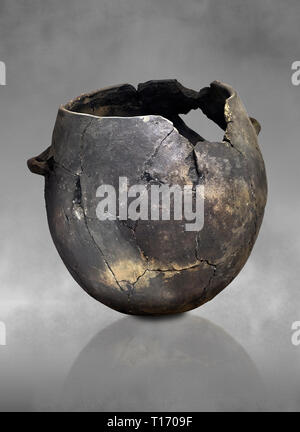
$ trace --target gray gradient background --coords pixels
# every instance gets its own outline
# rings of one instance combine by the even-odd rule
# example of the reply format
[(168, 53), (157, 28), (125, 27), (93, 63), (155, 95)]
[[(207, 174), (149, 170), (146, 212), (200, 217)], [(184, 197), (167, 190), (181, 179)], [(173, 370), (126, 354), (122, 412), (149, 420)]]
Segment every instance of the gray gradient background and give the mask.
[[(211, 302), (187, 315), (200, 316), (221, 327), (244, 348), (255, 363), (266, 386), (266, 408), (272, 410), (300, 410), (300, 348), (291, 345), (291, 323), (300, 319), (299, 260), (299, 112), (300, 88), (291, 85), (291, 62), (300, 59), (300, 4), (298, 0), (218, 0), (102, 0), (51, 0), (0, 0), (0, 59), (7, 65), (7, 86), (0, 86), (1, 197), (0, 319), (7, 325), (7, 347), (0, 347), (0, 409), (49, 410), (64, 408), (58, 399), (65, 379), (78, 354), (93, 337), (123, 316), (94, 301), (77, 286), (62, 263), (51, 240), (47, 224), (43, 196), (43, 179), (30, 173), (25, 165), (27, 159), (38, 154), (49, 145), (58, 106), (83, 92), (126, 81), (133, 84), (150, 79), (176, 78), (186, 86), (198, 89), (217, 79), (228, 83), (237, 89), (250, 115), (257, 118), (263, 125), (259, 140), (268, 173), (269, 195), (265, 217), (259, 237), (249, 260), (240, 274), (227, 289)], [(198, 111), (187, 116), (187, 123), (209, 140), (220, 139), (223, 134)], [(142, 393), (133, 410), (146, 409)], [(104, 374), (111, 372), (99, 357), (99, 367)], [(186, 334), (192, 348), (195, 341)], [(249, 409), (246, 402), (240, 409)], [(111, 346), (115, 343), (112, 333)]]

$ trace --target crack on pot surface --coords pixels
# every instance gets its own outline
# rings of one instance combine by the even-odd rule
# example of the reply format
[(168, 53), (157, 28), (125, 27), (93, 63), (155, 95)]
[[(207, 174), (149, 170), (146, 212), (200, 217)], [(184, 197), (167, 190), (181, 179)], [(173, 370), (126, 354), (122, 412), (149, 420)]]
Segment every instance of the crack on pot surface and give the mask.
[(84, 138), (86, 134), (88, 129), (91, 125), (93, 121), (93, 119), (92, 118), (84, 128), (80, 136), (80, 147), (79, 154), (80, 168), (82, 174), (83, 172), (83, 160), (84, 142)]
[(158, 144), (155, 148), (153, 152), (150, 156), (145, 162), (142, 168), (142, 177), (146, 171), (150, 168), (151, 168), (151, 164), (153, 160), (154, 160), (158, 153), (165, 140), (173, 133), (175, 129), (173, 127), (172, 130), (168, 132)]
[(90, 237), (94, 244), (101, 254), (105, 263), (107, 267), (111, 273), (115, 281), (119, 288), (123, 291), (123, 289), (120, 284), (113, 270), (101, 248), (94, 238), (90, 230), (86, 216), (86, 214), (82, 200), (82, 196), (81, 179), (79, 175), (78, 176), (76, 183), (73, 202), (75, 210), (74, 209), (76, 216), (78, 213), (78, 208), (80, 208), (82, 212), (80, 216), (82, 215), (84, 220), (85, 225)]

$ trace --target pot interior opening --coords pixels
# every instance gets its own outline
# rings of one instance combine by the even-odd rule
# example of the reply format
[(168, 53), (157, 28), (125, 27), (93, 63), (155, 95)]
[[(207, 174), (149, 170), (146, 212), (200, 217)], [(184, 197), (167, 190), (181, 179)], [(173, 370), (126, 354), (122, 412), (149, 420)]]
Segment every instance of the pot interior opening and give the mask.
[(213, 84), (198, 91), (191, 90), (183, 86), (175, 79), (168, 80), (163, 80), (149, 81), (139, 84), (137, 88), (129, 84), (124, 84), (106, 88), (82, 95), (66, 104), (64, 108), (70, 111), (88, 114), (101, 117), (130, 117), (135, 116), (158, 115), (168, 119), (172, 122), (177, 130), (193, 144), (205, 140), (202, 136), (187, 126), (179, 114), (186, 114), (193, 110), (200, 108), (205, 115), (216, 123), (221, 129), (226, 130), (226, 125), (224, 114), (225, 101), (230, 95), (227, 89)]

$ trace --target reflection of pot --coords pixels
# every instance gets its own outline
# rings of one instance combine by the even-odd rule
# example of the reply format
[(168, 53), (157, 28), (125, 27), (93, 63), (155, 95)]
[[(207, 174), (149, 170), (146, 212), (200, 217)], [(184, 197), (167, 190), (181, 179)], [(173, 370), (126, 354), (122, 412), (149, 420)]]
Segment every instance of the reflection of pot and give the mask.
[(78, 356), (65, 382), (61, 406), (63, 410), (110, 411), (248, 411), (264, 410), (264, 388), (256, 368), (249, 356), (235, 340), (219, 327), (204, 319), (188, 315), (157, 319), (129, 317), (119, 320), (98, 333)]
[[(116, 310), (133, 314), (163, 314), (181, 312), (194, 308), (211, 299), (230, 283), (244, 265), (250, 253), (261, 225), (266, 199), (267, 189), (264, 164), (257, 142), (258, 122), (249, 118), (236, 92), (229, 86), (216, 82), (198, 92), (184, 88), (175, 79), (140, 84), (137, 91), (130, 84), (105, 89), (81, 96), (59, 109), (51, 146), (39, 156), (28, 161), (31, 171), (45, 176), (45, 194), (48, 220), (53, 240), (65, 264), (77, 282), (93, 297)], [(129, 184), (143, 184), (149, 187), (154, 184), (185, 185), (204, 185), (204, 227), (200, 232), (186, 231), (184, 220), (99, 221), (96, 216), (97, 203), (96, 190), (102, 184), (113, 185), (117, 191), (120, 176), (128, 177)], [(186, 126), (178, 114), (198, 108), (225, 130), (224, 140), (218, 143), (206, 141)]]

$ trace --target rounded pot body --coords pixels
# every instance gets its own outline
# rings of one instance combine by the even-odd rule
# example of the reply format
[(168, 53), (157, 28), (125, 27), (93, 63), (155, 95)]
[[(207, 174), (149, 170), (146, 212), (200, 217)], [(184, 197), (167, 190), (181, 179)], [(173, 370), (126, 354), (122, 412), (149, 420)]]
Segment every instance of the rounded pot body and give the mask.
[[(244, 265), (252, 249), (262, 221), (267, 193), (267, 187), (264, 163), (257, 142), (258, 122), (250, 118), (235, 91), (225, 84), (215, 82), (204, 92), (185, 96), (196, 104), (226, 131), (222, 142), (210, 142), (186, 132), (174, 113), (167, 110), (158, 115), (156, 109), (139, 111), (132, 107), (124, 114), (128, 89), (118, 87), (107, 90), (109, 95), (117, 89), (123, 98), (119, 105), (101, 99), (101, 91), (82, 96), (59, 109), (50, 147), (39, 156), (28, 161), (32, 171), (45, 176), (45, 194), (48, 222), (54, 243), (64, 263), (78, 284), (95, 299), (118, 311), (131, 314), (166, 314), (186, 311), (197, 307), (211, 299), (232, 281)], [(153, 218), (153, 204), (151, 190), (175, 186), (182, 191), (182, 218), (174, 218), (176, 202), (175, 195), (170, 194), (170, 217)], [(195, 219), (189, 222), (185, 216), (184, 189), (190, 190)], [(198, 191), (203, 204), (201, 217), (196, 215)], [(142, 211), (143, 206), (143, 217), (129, 217)], [(139, 206), (131, 203), (140, 196)]]

